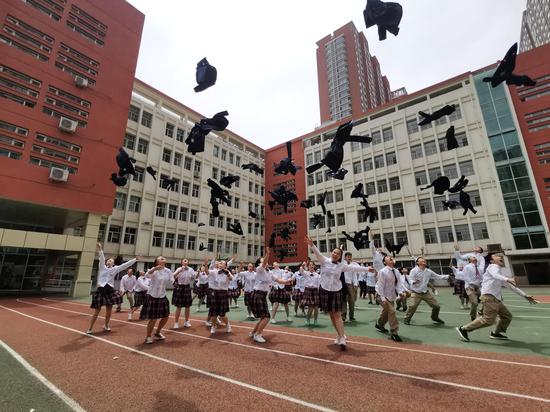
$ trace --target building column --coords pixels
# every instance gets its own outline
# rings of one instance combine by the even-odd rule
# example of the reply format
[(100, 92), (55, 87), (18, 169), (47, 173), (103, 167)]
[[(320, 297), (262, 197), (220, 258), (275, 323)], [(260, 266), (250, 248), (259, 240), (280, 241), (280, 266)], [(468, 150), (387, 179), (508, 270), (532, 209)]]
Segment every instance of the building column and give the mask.
[(91, 291), (91, 279), (92, 271), (96, 249), (97, 239), (102, 215), (89, 213), (87, 219), (84, 229), (84, 245), (81, 253), (76, 276), (71, 293), (71, 297), (82, 297), (89, 296)]

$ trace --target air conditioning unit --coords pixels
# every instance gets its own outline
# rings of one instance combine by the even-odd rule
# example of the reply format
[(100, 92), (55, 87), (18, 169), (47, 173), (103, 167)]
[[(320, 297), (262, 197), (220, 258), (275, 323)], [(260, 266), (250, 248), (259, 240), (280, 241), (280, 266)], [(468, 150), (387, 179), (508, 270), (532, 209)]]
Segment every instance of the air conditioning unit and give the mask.
[(79, 76), (75, 76), (74, 82), (77, 87), (82, 88), (87, 88), (89, 83), (87, 79), (83, 77)]
[(54, 167), (53, 166), (50, 170), (50, 174), (49, 178), (51, 181), (62, 182), (66, 182), (68, 179), (69, 171), (65, 169)]
[(76, 129), (78, 125), (78, 122), (65, 117), (60, 117), (59, 125), (59, 129), (65, 132), (70, 133), (75, 133)]

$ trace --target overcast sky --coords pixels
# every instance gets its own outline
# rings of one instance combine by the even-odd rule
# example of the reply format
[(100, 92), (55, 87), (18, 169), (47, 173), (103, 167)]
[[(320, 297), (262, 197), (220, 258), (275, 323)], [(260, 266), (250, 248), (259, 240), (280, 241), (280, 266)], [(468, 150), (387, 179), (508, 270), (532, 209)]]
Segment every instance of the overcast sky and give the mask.
[[(476, 69), (500, 60), (512, 43), (519, 41), (522, 12), (527, 0), (401, 0), (403, 12), (399, 35), (395, 37), (389, 33), (385, 41), (379, 42), (376, 28), (365, 29), (362, 13), (366, 0), (279, 0), (270, 2), (258, 0), (128, 0), (146, 16), (136, 76), (140, 79), (202, 114), (209, 117), (219, 111), (229, 110), (230, 130), (266, 149), (311, 131), (320, 123), (316, 63), (316, 41), (352, 20), (358, 29), (365, 32), (371, 53), (378, 57), (383, 74), (387, 75), (392, 90), (405, 86), (410, 93), (469, 70)], [(218, 69), (218, 79), (216, 85), (200, 93), (194, 93), (196, 63), (205, 56)]]

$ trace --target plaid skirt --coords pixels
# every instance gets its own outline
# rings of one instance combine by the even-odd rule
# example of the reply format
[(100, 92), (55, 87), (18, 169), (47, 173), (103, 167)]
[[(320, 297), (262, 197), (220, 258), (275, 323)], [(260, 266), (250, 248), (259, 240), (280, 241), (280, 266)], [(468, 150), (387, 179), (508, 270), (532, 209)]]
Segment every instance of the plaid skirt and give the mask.
[(291, 298), (290, 292), (284, 289), (274, 288), (273, 288), (269, 294), (269, 299), (271, 303), (276, 303), (287, 304), (290, 302)]
[(319, 306), (320, 303), (319, 288), (308, 288), (310, 287), (306, 288), (303, 294), (300, 302), (300, 306), (304, 307), (307, 306)]
[(328, 291), (320, 287), (319, 290), (319, 296), (320, 302), (319, 306), (322, 311), (327, 313), (342, 312), (343, 304), (343, 296), (342, 291)]
[(150, 295), (146, 295), (145, 302), (141, 310), (140, 315), (140, 320), (148, 320), (164, 318), (168, 317), (170, 312), (169, 309), (170, 304), (167, 297), (159, 298), (155, 298)]
[(210, 299), (208, 316), (225, 316), (228, 311), (229, 313), (229, 305), (228, 290), (212, 290), (210, 294)]
[(376, 293), (375, 286), (367, 286), (366, 289), (367, 293), (371, 294), (375, 294)]
[(228, 297), (231, 298), (235, 298), (233, 299), (239, 298), (241, 294), (241, 290), (238, 288), (234, 289), (228, 289)]
[(303, 294), (303, 292), (299, 289), (293, 289), (292, 294), (292, 300), (299, 303), (301, 301)]
[(250, 303), (250, 308), (255, 318), (270, 318), (270, 315), (267, 303), (267, 291), (260, 291), (254, 290), (256, 291), (251, 292)]
[(210, 306), (213, 293), (213, 290), (211, 288), (207, 287), (206, 294), (206, 307), (209, 308)]
[(134, 307), (139, 307), (143, 305), (144, 305), (146, 299), (147, 291), (142, 291), (140, 292), (136, 292), (134, 295)]
[(176, 285), (173, 291), (171, 304), (177, 307), (188, 307), (192, 306), (192, 295), (190, 285)]
[(465, 283), (463, 280), (455, 279), (454, 282), (454, 290), (453, 295), (465, 296)]
[(194, 292), (200, 299), (204, 298), (207, 294), (208, 288), (208, 284), (200, 284), (194, 288)]
[(95, 309), (104, 306), (110, 306), (122, 304), (122, 296), (118, 290), (106, 296), (101, 293), (101, 290), (96, 290), (92, 296), (92, 301), (90, 307)]
[(252, 295), (253, 292), (246, 292), (245, 290), (244, 295), (244, 302), (245, 306), (249, 307), (251, 305), (251, 301)]

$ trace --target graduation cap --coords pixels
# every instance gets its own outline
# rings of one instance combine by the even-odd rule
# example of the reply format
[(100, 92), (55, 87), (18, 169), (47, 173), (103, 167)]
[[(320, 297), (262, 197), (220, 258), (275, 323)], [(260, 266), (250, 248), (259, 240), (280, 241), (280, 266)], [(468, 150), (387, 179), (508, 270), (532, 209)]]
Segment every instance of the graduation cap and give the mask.
[(212, 118), (201, 119), (200, 124), (202, 128), (209, 131), (213, 130), (217, 131), (221, 131), (225, 130), (229, 123), (229, 122), (225, 117), (229, 115), (228, 111), (217, 112)]
[(420, 189), (423, 190), (428, 189), (432, 187), (434, 188), (434, 193), (440, 195), (441, 195), (450, 188), (450, 181), (448, 177), (444, 176), (439, 176), (428, 186), (425, 187)]
[(288, 256), (288, 252), (286, 248), (282, 247), (281, 247), (278, 252), (278, 258), (279, 262), (281, 262), (285, 259), (284, 258)]
[(297, 201), (298, 199), (295, 192), (286, 190), (285, 185), (281, 185), (273, 192), (269, 191), (269, 192), (275, 202), (282, 205), (285, 213), (287, 212), (288, 202), (293, 201)]
[(215, 67), (209, 64), (206, 58), (204, 58), (197, 63), (196, 74), (196, 82), (199, 84), (194, 89), (195, 92), (199, 92), (204, 90), (212, 86), (216, 83), (217, 75), (217, 71)]
[(203, 246), (205, 245), (201, 242), (199, 246), (199, 251), (203, 251), (203, 250), (207, 249), (207, 248)]
[(378, 215), (377, 210), (376, 208), (372, 208), (370, 207), (366, 198), (364, 198), (360, 203), (365, 209), (366, 218), (369, 219), (369, 223), (374, 223), (375, 220), (378, 220)]
[(395, 258), (396, 254), (400, 254), (401, 249), (407, 244), (407, 241), (398, 244), (394, 244), (390, 243), (388, 239), (385, 239), (385, 246), (389, 253), (390, 252)]
[(116, 161), (119, 168), (119, 176), (124, 176), (130, 174), (135, 177), (136, 173), (133, 165), (136, 161), (135, 159), (130, 157), (126, 151), (121, 147), (116, 157)]
[(363, 12), (365, 23), (367, 29), (374, 25), (378, 25), (378, 30), (379, 40), (381, 41), (386, 39), (386, 31), (388, 31), (396, 37), (400, 29), (398, 27), (402, 17), (402, 7), (400, 4), (392, 2), (383, 2), (379, 0), (368, 0), (366, 7)]
[(274, 248), (275, 246), (276, 232), (272, 232), (270, 236), (270, 237), (268, 245), (269, 248)]
[(220, 179), (220, 184), (226, 187), (231, 188), (231, 185), (236, 182), (240, 180), (240, 178), (239, 176), (227, 175), (229, 176), (225, 176)]
[(127, 178), (122, 176), (120, 176), (116, 173), (112, 173), (111, 176), (110, 180), (117, 186), (122, 187), (126, 185), (127, 183)]
[(239, 222), (238, 221), (234, 223), (228, 226), (230, 227), (227, 230), (240, 236), (244, 235), (243, 234), (243, 231), (241, 226)]
[(441, 108), (430, 114), (428, 114), (420, 110), (419, 113), (423, 118), (418, 124), (420, 126), (426, 125), (446, 115), (452, 114), (456, 109), (455, 105), (446, 105)]
[(152, 168), (151, 166), (147, 166), (146, 169), (147, 173), (148, 173), (152, 176), (155, 181), (156, 181), (156, 177), (157, 171)]
[(230, 193), (226, 190), (221, 188), (216, 182), (209, 178), (208, 177), (207, 182), (208, 185), (211, 189), (211, 197), (212, 197), (221, 201), (219, 202), (225, 203), (228, 205), (232, 204), (231, 203), (228, 197)]
[(314, 228), (315, 228), (321, 224), (324, 220), (325, 219), (323, 215), (319, 214), (313, 214), (313, 223), (312, 221)]
[(279, 163), (275, 165), (275, 169), (274, 170), (276, 174), (282, 174), (286, 175), (290, 173), (295, 176), (296, 172), (302, 167), (292, 164), (292, 145), (291, 141), (286, 143), (287, 153), (287, 157), (283, 158)]
[(445, 137), (446, 141), (447, 150), (451, 150), (455, 149), (459, 147), (457, 139), (455, 137), (455, 130), (454, 126), (450, 126), (446, 133)]
[(462, 175), (460, 179), (450, 188), (447, 190), (451, 193), (456, 193), (463, 190), (468, 184), (469, 180), (464, 177), (466, 176)]
[(366, 136), (352, 136), (350, 134), (353, 127), (352, 120), (339, 126), (333, 139), (329, 150), (324, 157), (321, 162), (311, 165), (306, 168), (307, 173), (310, 174), (316, 171), (326, 165), (330, 170), (329, 175), (334, 178), (342, 180), (347, 172), (347, 170), (340, 168), (343, 161), (344, 152), (343, 147), (346, 142), (370, 143), (373, 138)]
[(291, 239), (290, 232), (289, 228), (285, 227), (279, 232), (279, 236), (284, 240), (287, 241)]
[(198, 225), (198, 227), (205, 226), (205, 223), (199, 222)]
[(327, 229), (326, 233), (331, 233), (332, 231), (330, 225), (331, 218), (332, 219), (334, 219), (334, 216), (332, 212), (330, 211), (328, 211), (327, 214), (327, 225), (328, 229)]
[(258, 216), (255, 212), (254, 213), (251, 209), (248, 214), (248, 216), (254, 219), (257, 219), (258, 217)]
[(273, 210), (274, 205), (275, 207), (276, 202), (272, 200), (269, 200), (268, 203), (269, 208), (270, 206), (270, 210)]
[(310, 199), (305, 199), (307, 200), (302, 200), (300, 204), (300, 207), (308, 209), (312, 207), (313, 207), (313, 201)]
[(187, 150), (194, 155), (200, 152), (204, 152), (205, 148), (205, 139), (210, 130), (206, 130), (199, 124), (201, 123), (196, 123), (194, 127), (191, 130), (188, 136), (184, 142), (188, 145)]
[(464, 210), (462, 215), (466, 215), (469, 209), (472, 213), (476, 214), (477, 212), (474, 208), (470, 200), (470, 195), (467, 193), (461, 190), (459, 196), (459, 201)]
[(220, 214), (219, 211), (219, 207), (218, 203), (215, 198), (211, 196), (210, 201), (210, 203), (212, 207), (212, 215), (217, 218)]
[(264, 171), (264, 169), (257, 165), (252, 163), (247, 163), (249, 164), (245, 164), (241, 165), (241, 168), (244, 170), (248, 169), (249, 170), (252, 172), (256, 172), (260, 174), (261, 175), (263, 175)]
[(255, 226), (256, 228), (260, 226), (260, 223), (259, 222), (255, 222), (254, 224), (254, 228)]
[(363, 193), (363, 185), (362, 183), (358, 183), (353, 190), (350, 197), (352, 198), (356, 198), (367, 199), (368, 197), (369, 196)]
[(445, 210), (451, 209), (452, 210), (456, 209), (460, 204), (461, 203), (455, 200), (451, 200), (449, 201), (442, 201), (443, 206)]
[(317, 204), (322, 208), (323, 215), (326, 215), (327, 213), (326, 207), (325, 205), (326, 197), (328, 192), (326, 191), (319, 196)]
[(507, 85), (513, 84), (519, 86), (532, 86), (536, 85), (536, 82), (526, 75), (517, 75), (512, 72), (515, 69), (518, 46), (516, 42), (507, 52), (504, 58), (500, 63), (491, 77), (482, 78), (484, 82), (490, 82), (493, 88), (505, 81)]
[(364, 248), (368, 248), (370, 245), (370, 241), (368, 237), (368, 234), (370, 230), (370, 226), (366, 226), (366, 229), (355, 232), (353, 237), (345, 231), (342, 232), (346, 239), (352, 241), (356, 250), (360, 250)]
[(173, 178), (163, 179), (163, 188), (169, 190), (171, 190), (176, 182), (178, 180)]

